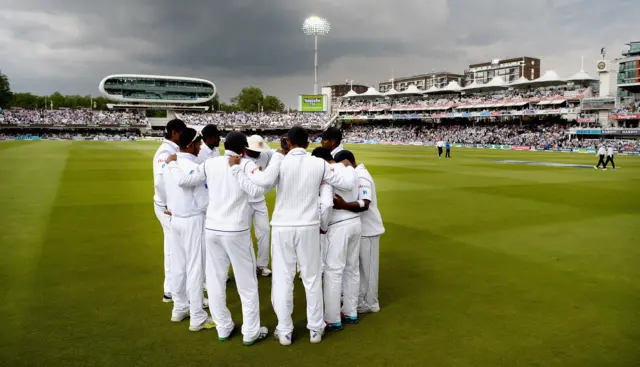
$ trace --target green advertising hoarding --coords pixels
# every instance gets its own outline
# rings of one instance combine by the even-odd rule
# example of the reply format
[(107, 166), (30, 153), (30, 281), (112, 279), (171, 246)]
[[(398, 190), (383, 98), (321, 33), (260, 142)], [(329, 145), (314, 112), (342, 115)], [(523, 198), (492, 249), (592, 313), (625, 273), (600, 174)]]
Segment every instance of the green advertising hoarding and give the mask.
[(300, 95), (298, 103), (299, 107), (298, 110), (301, 112), (327, 112), (327, 102), (326, 104), (327, 99), (325, 95)]

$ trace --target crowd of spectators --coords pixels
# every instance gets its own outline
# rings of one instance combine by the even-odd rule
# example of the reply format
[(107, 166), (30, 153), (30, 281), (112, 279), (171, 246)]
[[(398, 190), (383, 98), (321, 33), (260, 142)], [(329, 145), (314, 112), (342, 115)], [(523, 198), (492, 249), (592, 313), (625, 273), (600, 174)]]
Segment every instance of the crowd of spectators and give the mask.
[(220, 113), (182, 114), (178, 116), (188, 124), (195, 125), (201, 125), (214, 124), (220, 126), (231, 126), (271, 128), (285, 128), (299, 125), (309, 127), (322, 127), (329, 121), (329, 115), (320, 113), (247, 113), (243, 112), (227, 113), (218, 112)]
[(8, 109), (1, 112), (0, 117), (0, 123), (11, 125), (95, 125), (122, 126), (147, 126), (148, 122), (146, 117), (135, 112), (113, 111), (103, 111), (87, 109), (62, 109), (46, 110), (24, 109)]
[(456, 144), (477, 144), (502, 145), (531, 146), (549, 148), (593, 148), (604, 143), (611, 144), (620, 150), (637, 150), (639, 141), (626, 139), (605, 140), (597, 139), (579, 139), (569, 134), (569, 125), (563, 124), (551, 124), (547, 123), (519, 125), (513, 124), (467, 125), (442, 124), (433, 126), (427, 125), (392, 125), (386, 124), (354, 124), (348, 125), (343, 129), (345, 139), (352, 141), (374, 140), (379, 141), (408, 143), (415, 142), (434, 144), (440, 140)]
[(563, 86), (565, 87), (516, 89), (471, 93), (434, 94), (380, 97), (344, 98), (339, 102), (339, 110), (349, 111), (354, 109), (399, 108), (417, 108), (431, 106), (448, 106), (463, 109), (470, 106), (481, 104), (516, 102), (531, 102), (535, 104), (540, 100), (556, 100), (571, 99), (576, 100), (585, 94), (586, 89), (579, 86)]

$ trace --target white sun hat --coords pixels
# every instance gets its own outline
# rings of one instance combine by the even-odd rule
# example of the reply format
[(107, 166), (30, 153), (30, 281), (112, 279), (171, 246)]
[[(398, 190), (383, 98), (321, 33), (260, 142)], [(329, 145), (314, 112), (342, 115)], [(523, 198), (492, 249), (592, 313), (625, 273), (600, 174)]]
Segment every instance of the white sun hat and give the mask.
[(271, 150), (267, 143), (261, 136), (257, 135), (252, 135), (247, 139), (248, 145), (248, 149), (253, 151), (260, 152), (270, 151)]

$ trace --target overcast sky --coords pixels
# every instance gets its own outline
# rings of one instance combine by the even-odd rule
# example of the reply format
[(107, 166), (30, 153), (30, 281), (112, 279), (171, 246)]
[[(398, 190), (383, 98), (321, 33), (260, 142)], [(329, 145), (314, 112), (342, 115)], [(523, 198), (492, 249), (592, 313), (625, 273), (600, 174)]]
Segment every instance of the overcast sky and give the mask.
[(428, 72), (434, 69), (461, 72), (470, 64), (500, 58), (523, 56), (540, 57), (543, 70), (554, 69), (562, 76), (569, 76), (580, 70), (581, 56), (585, 57), (585, 69), (593, 76), (601, 47), (607, 47), (610, 57), (618, 56), (628, 41), (640, 41), (640, 25), (637, 15), (638, 0), (397, 0), (390, 1), (316, 0), (0, 0), (0, 69), (10, 77), (14, 91), (46, 94), (58, 91), (67, 94), (98, 94), (97, 85), (104, 76), (115, 73), (141, 73), (198, 77), (211, 80), (217, 85), (222, 101), (231, 98), (244, 86), (253, 85), (281, 98), (288, 106), (296, 106), (296, 95), (313, 92), (313, 40), (302, 33), (301, 24), (308, 15), (317, 14), (331, 21), (331, 33), (319, 42), (320, 84), (344, 82), (347, 78), (368, 85), (391, 78)]

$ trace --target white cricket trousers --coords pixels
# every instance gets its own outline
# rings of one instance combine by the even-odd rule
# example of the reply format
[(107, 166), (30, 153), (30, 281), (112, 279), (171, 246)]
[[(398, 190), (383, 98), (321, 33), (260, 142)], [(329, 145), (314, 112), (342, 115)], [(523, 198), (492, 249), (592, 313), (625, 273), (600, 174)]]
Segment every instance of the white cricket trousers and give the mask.
[(378, 291), (379, 267), (379, 246), (380, 236), (374, 236), (372, 237), (361, 237), (360, 244), (360, 290), (359, 295), (358, 308), (367, 309), (374, 309), (379, 310)]
[(323, 319), (323, 300), (321, 274), (320, 240), (319, 225), (298, 227), (272, 227), (272, 303), (278, 319), (277, 331), (280, 335), (291, 333), (294, 329), (292, 320), (294, 280), (296, 273), (296, 264), (299, 263), (304, 287), (306, 292), (307, 312), (307, 329), (314, 331), (323, 332), (325, 325)]
[(269, 244), (270, 227), (267, 204), (265, 200), (258, 202), (250, 202), (249, 205), (253, 220), (254, 232), (257, 239), (258, 248), (257, 267), (261, 268), (268, 267), (269, 263)]
[(172, 293), (171, 266), (171, 217), (163, 212), (167, 209), (154, 203), (154, 211), (157, 218), (161, 225), (163, 230), (164, 240), (164, 287), (164, 293)]
[(194, 326), (202, 324), (209, 317), (203, 308), (203, 284), (202, 249), (204, 238), (204, 215), (192, 216), (194, 217), (180, 218), (173, 215), (171, 223), (172, 227), (171, 267), (173, 283), (172, 296), (174, 304), (173, 311), (174, 315), (180, 315), (188, 310), (190, 314), (190, 325)]
[(342, 312), (347, 316), (357, 317), (360, 276), (359, 271), (359, 253), (361, 233), (361, 225), (359, 217), (351, 219), (328, 226), (327, 245), (324, 256), (324, 299), (325, 305), (324, 320), (329, 324), (341, 322), (341, 292), (344, 288)]
[(207, 289), (210, 303), (210, 310), (220, 337), (228, 337), (234, 326), (231, 315), (226, 303), (226, 287), (230, 264), (234, 273), (237, 290), (241, 300), (243, 317), (242, 332), (245, 341), (253, 340), (260, 330), (260, 312), (258, 286), (256, 271), (256, 261), (250, 231), (236, 232), (234, 233), (206, 230)]

